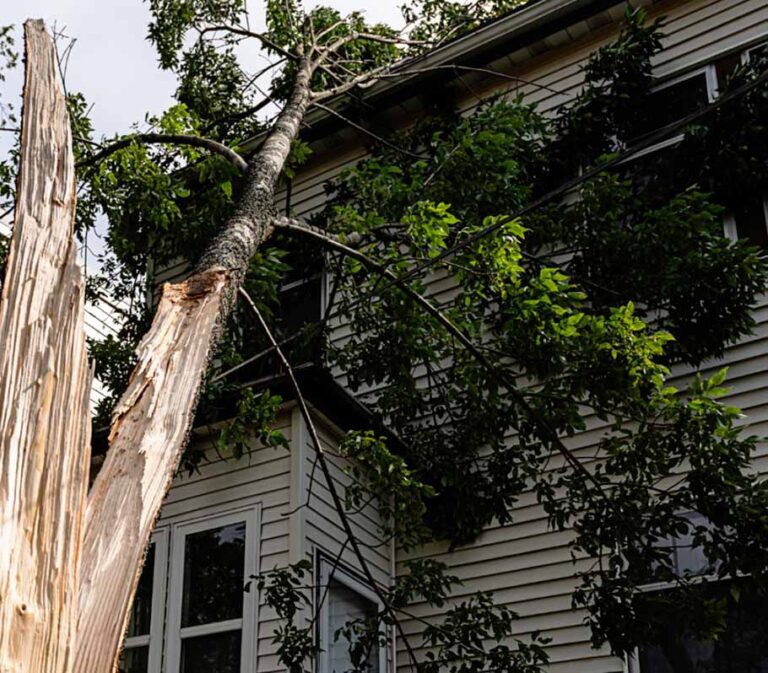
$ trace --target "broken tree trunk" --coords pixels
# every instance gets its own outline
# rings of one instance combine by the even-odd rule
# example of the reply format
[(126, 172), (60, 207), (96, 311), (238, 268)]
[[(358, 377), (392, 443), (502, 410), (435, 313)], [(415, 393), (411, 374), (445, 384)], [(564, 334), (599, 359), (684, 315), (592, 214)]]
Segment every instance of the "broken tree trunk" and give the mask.
[(191, 426), (199, 392), (221, 324), (233, 304), (255, 250), (271, 235), (274, 189), (309, 102), (310, 67), (306, 64), (298, 67), (293, 93), (256, 157), (251, 161), (237, 208), (198, 263), (196, 274), (183, 283), (166, 286), (149, 332), (137, 350), (138, 361), (129, 384), (114, 413), (107, 456), (89, 496), (85, 524), (75, 673), (109, 673), (114, 669), (129, 616), (130, 607), (153, 525), (175, 472)]
[(54, 47), (42, 21), (29, 21), (25, 24), (26, 60), (20, 163), (14, 230), (0, 304), (0, 673), (62, 673), (71, 671), (76, 630), (77, 579), (90, 439), (89, 395), (90, 385), (84, 330), (84, 287), (73, 238), (75, 207), (75, 173), (66, 103), (57, 82)]

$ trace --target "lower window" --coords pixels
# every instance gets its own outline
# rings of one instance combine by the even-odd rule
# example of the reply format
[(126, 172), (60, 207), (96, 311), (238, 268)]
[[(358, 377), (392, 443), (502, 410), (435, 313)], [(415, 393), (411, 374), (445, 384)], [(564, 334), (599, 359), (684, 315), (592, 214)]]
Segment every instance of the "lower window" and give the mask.
[(257, 508), (251, 507), (238, 511), (177, 524), (159, 531), (153, 536), (135, 597), (125, 643), (118, 668), (121, 673), (255, 673), (255, 592), (244, 591), (247, 578), (257, 573)]
[[(341, 631), (348, 623), (358, 620), (376, 619), (381, 607), (381, 603), (372, 588), (329, 559), (321, 557), (319, 563), (319, 572), (318, 601), (320, 605), (319, 614), (319, 644), (321, 652), (318, 661), (318, 673), (346, 673), (353, 669), (350, 648), (352, 644)], [(386, 669), (386, 650), (382, 647), (373, 646), (367, 653), (365, 670), (369, 673), (383, 673)]]
[(703, 641), (690, 637), (669, 640), (662, 645), (644, 648), (639, 651), (636, 664), (631, 670), (643, 673), (768, 673), (768, 597), (734, 593), (731, 583), (724, 582), (712, 586), (713, 593), (727, 602), (726, 628), (717, 641)]

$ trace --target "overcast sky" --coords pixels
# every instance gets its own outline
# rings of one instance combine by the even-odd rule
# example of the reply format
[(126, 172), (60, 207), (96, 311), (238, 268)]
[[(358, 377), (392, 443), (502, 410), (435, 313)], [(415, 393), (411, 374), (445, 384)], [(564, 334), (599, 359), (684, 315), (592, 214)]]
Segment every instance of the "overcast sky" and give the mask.
[[(175, 87), (174, 75), (159, 69), (153, 46), (145, 39), (150, 16), (147, 4), (141, 0), (0, 0), (0, 25), (15, 24), (19, 27), (26, 18), (44, 18), (51, 28), (55, 27), (76, 41), (69, 63), (66, 79), (69, 90), (81, 91), (94, 106), (92, 115), (97, 135), (127, 131), (131, 123), (142, 121), (146, 112), (158, 113), (168, 105)], [(343, 11), (363, 8), (369, 20), (397, 24), (401, 21), (398, 8), (402, 0), (325, 0), (323, 4), (331, 5)], [(20, 71), (3, 83), (3, 101), (20, 96), (22, 78)], [(263, 25), (264, 0), (248, 0), (252, 22)], [(256, 70), (259, 66), (257, 62), (251, 69), (244, 63), (246, 69)], [(19, 30), (17, 46), (21, 46), (21, 34)], [(1, 142), (0, 149), (7, 146), (7, 142)]]

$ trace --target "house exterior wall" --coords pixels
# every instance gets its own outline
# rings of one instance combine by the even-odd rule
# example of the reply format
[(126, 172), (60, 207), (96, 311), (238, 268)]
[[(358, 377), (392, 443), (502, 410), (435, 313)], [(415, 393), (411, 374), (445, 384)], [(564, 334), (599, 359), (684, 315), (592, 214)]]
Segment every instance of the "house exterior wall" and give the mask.
[[(175, 661), (174, 647), (176, 618), (182, 596), (174, 587), (180, 585), (183, 568), (182, 550), (184, 530), (192, 526), (217, 526), (221, 517), (252, 514), (256, 525), (247, 533), (247, 551), (255, 557), (250, 573), (267, 572), (306, 559), (312, 563), (313, 571), (304, 581), (313, 587), (319, 584), (318, 569), (321, 558), (365, 582), (360, 564), (345, 542), (346, 538), (319, 466), (315, 466), (315, 453), (307, 427), (297, 407), (289, 403), (279, 416), (275, 426), (286, 438), (289, 448), (274, 448), (255, 445), (251, 451), (237, 460), (222, 457), (210, 446), (215, 435), (198, 430), (192, 441), (193, 448), (204, 452), (204, 457), (194, 474), (181, 473), (175, 478), (156, 523), (154, 538), (165, 551), (157, 556), (161, 567), (155, 571), (155, 586), (160, 586), (153, 599), (153, 619), (158, 620), (152, 636), (155, 642), (148, 673), (170, 670), (168, 660)], [(243, 601), (253, 601), (253, 625), (243, 628), (243, 639), (252, 641), (242, 650), (248, 655), (241, 673), (264, 673), (285, 671), (278, 661), (274, 633), (280, 623), (275, 613), (256, 592), (248, 592)], [(377, 581), (386, 587), (391, 585), (394, 559), (390, 542), (378, 533), (381, 524), (375, 505), (370, 504), (349, 516), (352, 527), (363, 544), (363, 554)], [(350, 478), (345, 470), (349, 462), (335, 454), (341, 431), (318, 413), (315, 424), (328, 458), (335, 483), (343, 500)], [(319, 592), (311, 589), (309, 595), (313, 604), (317, 603)], [(303, 618), (309, 621), (314, 610), (307, 608)]]
[[(532, 493), (522, 495), (513, 513), (514, 523), (505, 526), (491, 525), (473, 543), (450, 552), (444, 545), (432, 544), (411, 556), (438, 558), (465, 583), (453, 596), (459, 600), (477, 591), (493, 591), (497, 601), (508, 605), (521, 616), (515, 631), (520, 637), (537, 630), (550, 639), (551, 673), (617, 673), (627, 669), (627, 662), (591, 647), (589, 630), (583, 624), (584, 614), (571, 608), (571, 595), (578, 582), (577, 573), (590, 565), (587, 560), (572, 561), (568, 545), (572, 533), (549, 530), (545, 514)], [(459, 109), (469, 113), (477, 103), (476, 92), (482, 96), (498, 90), (522, 95), (546, 112), (571, 100), (582, 83), (581, 68), (592, 51), (616, 37), (625, 7), (621, 2), (597, 14), (505, 55), (488, 66), (521, 79), (516, 83), (490, 76), (466, 75), (473, 93), (459, 87), (452, 89)], [(645, 3), (651, 16), (666, 16), (664, 50), (655, 58), (655, 75), (662, 80), (694, 70), (720, 57), (768, 39), (768, 4), (763, 0), (663, 0)], [(312, 450), (303, 425), (293, 414), (292, 427), (292, 468), (284, 461), (280, 477), (290, 485), (276, 488), (272, 497), (293, 511), (288, 520), (278, 519), (265, 524), (263, 546), (270, 551), (269, 564), (316, 558), (317, 550), (337, 555), (345, 536), (334, 519), (327, 490), (312, 479)], [(754, 333), (729, 349), (722, 360), (705, 363), (705, 372), (728, 366), (731, 391), (726, 400), (744, 410), (750, 433), (765, 435), (768, 430), (768, 300), (762, 296), (753, 311), (757, 323)], [(314, 156), (293, 181), (289, 211), (298, 218), (318, 211), (326, 200), (324, 185), (344, 168), (365, 157), (367, 139), (347, 129), (313, 143)], [(270, 636), (276, 624), (264, 611), (259, 626), (259, 671), (279, 671)], [(589, 417), (586, 431), (566, 441), (577, 455), (591, 455), (604, 428), (597, 418)], [(423, 109), (418, 100), (406, 100), (374, 129), (407, 124)], [(410, 608), (415, 618), (403, 623), (415, 647), (423, 624), (418, 620), (438, 620), (441, 613), (418, 603)], [(387, 581), (391, 573), (387, 554), (370, 548), (365, 552), (381, 581)], [(374, 544), (376, 525), (375, 512), (363, 512), (355, 524), (363, 539)], [(445, 296), (452, 291), (449, 279), (434, 278), (430, 289), (435, 297)], [(180, 262), (159, 274), (158, 281), (174, 280), (184, 273), (187, 265)], [(753, 468), (760, 473), (768, 472), (768, 449), (761, 444)], [(394, 670), (409, 670), (402, 641), (398, 641)], [(347, 331), (343, 317), (337, 317), (333, 339), (343, 339)], [(330, 423), (323, 423), (323, 440), (333, 447), (335, 435)], [(673, 384), (682, 384), (691, 374), (685, 368), (675, 369)], [(174, 508), (182, 487), (179, 483), (169, 495), (169, 507)], [(198, 488), (224, 490), (217, 482), (201, 480)], [(355, 558), (345, 549), (342, 560), (359, 571)], [(313, 491), (309, 505), (296, 509), (305, 499), (311, 482)], [(278, 208), (286, 208), (286, 193), (277, 197)], [(334, 473), (341, 482), (346, 477), (334, 467)], [(407, 558), (400, 554), (396, 560), (400, 565)]]
[[(571, 533), (550, 531), (543, 511), (531, 493), (522, 496), (513, 513), (514, 523), (504, 526), (492, 525), (473, 543), (449, 553), (444, 545), (430, 545), (413, 556), (438, 558), (465, 583), (453, 594), (458, 600), (480, 590), (494, 592), (497, 601), (507, 604), (521, 616), (516, 631), (522, 637), (538, 629), (553, 640), (548, 647), (552, 673), (617, 673), (626, 669), (627, 663), (605, 651), (591, 648), (589, 629), (583, 625), (584, 613), (571, 609), (571, 593), (578, 583), (577, 572), (588, 568), (589, 560), (572, 562), (568, 545)], [(666, 0), (649, 5), (650, 16), (666, 16), (664, 49), (655, 59), (655, 74), (661, 79), (688, 72), (729, 53), (768, 39), (768, 5), (762, 0)], [(616, 37), (625, 6), (619, 4), (601, 14), (602, 26), (586, 21), (494, 62), (490, 67), (525, 79), (510, 90), (548, 111), (574, 97), (581, 83), (581, 66), (595, 49)], [(744, 409), (750, 433), (764, 435), (768, 429), (768, 298), (762, 297), (755, 308), (756, 332), (728, 350), (723, 360), (706, 363), (705, 370), (713, 371), (728, 365), (731, 390), (727, 401)], [(365, 156), (364, 142), (335, 143), (334, 150), (317, 148), (314, 162), (292, 182), (291, 212), (298, 217), (317, 211), (325, 201), (323, 185), (346, 167)], [(596, 418), (588, 418), (588, 430), (567, 442), (579, 456), (592, 454), (603, 427)], [(510, 82), (488, 77), (484, 82), (472, 81), (472, 89), (484, 95), (492, 90), (510, 89)], [(416, 618), (430, 620), (439, 618), (441, 613), (418, 604), (411, 607)], [(405, 621), (405, 629), (417, 645), (423, 625), (416, 620)], [(761, 445), (753, 469), (768, 472), (768, 451)], [(437, 297), (452, 290), (444, 278), (434, 280), (433, 294)], [(471, 111), (477, 100), (465, 93), (458, 101), (459, 110)], [(399, 670), (408, 670), (407, 655), (399, 642), (397, 657)], [(682, 382), (690, 373), (683, 368), (675, 370), (673, 384)], [(342, 340), (347, 330), (341, 318), (333, 338)]]

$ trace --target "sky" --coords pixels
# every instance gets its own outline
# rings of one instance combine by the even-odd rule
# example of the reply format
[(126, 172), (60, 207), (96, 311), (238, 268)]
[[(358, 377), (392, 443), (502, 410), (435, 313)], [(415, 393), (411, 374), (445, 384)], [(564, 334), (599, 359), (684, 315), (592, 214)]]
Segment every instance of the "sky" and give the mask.
[[(129, 131), (131, 123), (143, 121), (145, 113), (157, 114), (170, 104), (175, 85), (174, 75), (159, 68), (153, 46), (145, 39), (150, 18), (148, 4), (142, 0), (0, 0), (0, 26), (14, 24), (20, 27), (26, 18), (43, 18), (51, 29), (55, 28), (76, 40), (68, 65), (65, 82), (69, 91), (81, 91), (93, 106), (92, 117), (97, 135)], [(344, 12), (356, 9), (364, 11), (369, 21), (400, 24), (399, 6), (403, 0), (325, 0), (324, 4), (333, 6)], [(2, 84), (2, 100), (16, 99), (20, 94), (22, 81), (21, 67)], [(248, 0), (249, 11), (255, 25), (263, 24), (264, 0)], [(257, 53), (253, 53), (255, 63), (251, 70), (258, 70), (260, 60)], [(7, 148), (7, 138), (0, 138), (0, 153)], [(21, 47), (21, 32), (19, 27), (17, 45)], [(307, 7), (317, 3), (305, 2)]]
[[(22, 24), (26, 18), (43, 18), (51, 31), (61, 33), (68, 38), (61, 41), (60, 50), (71, 40), (75, 41), (68, 60), (65, 78), (66, 90), (81, 92), (92, 106), (91, 115), (96, 138), (130, 132), (132, 124), (143, 122), (146, 114), (157, 115), (171, 104), (176, 82), (174, 75), (159, 68), (154, 47), (146, 38), (150, 15), (148, 2), (141, 0), (0, 0), (0, 26), (16, 25), (16, 48), (23, 51)], [(401, 24), (399, 6), (403, 0), (324, 0), (322, 4), (330, 5), (345, 13), (355, 10), (362, 10), (370, 22), (383, 22), (396, 26)], [(0, 83), (0, 101), (14, 103), (18, 114), (23, 80), (23, 71), (20, 60), (19, 67)], [(255, 47), (241, 54), (242, 65), (246, 71), (254, 72), (265, 65), (264, 58)], [(264, 0), (247, 0), (252, 27), (256, 29), (264, 25)], [(90, 239), (88, 248), (98, 254), (104, 249), (99, 235), (105, 225), (101, 217), (97, 221), (95, 237)], [(9, 132), (0, 132), (0, 157), (4, 156), (15, 138)], [(91, 255), (87, 262), (89, 267), (98, 262)], [(305, 0), (305, 8), (319, 3)]]

